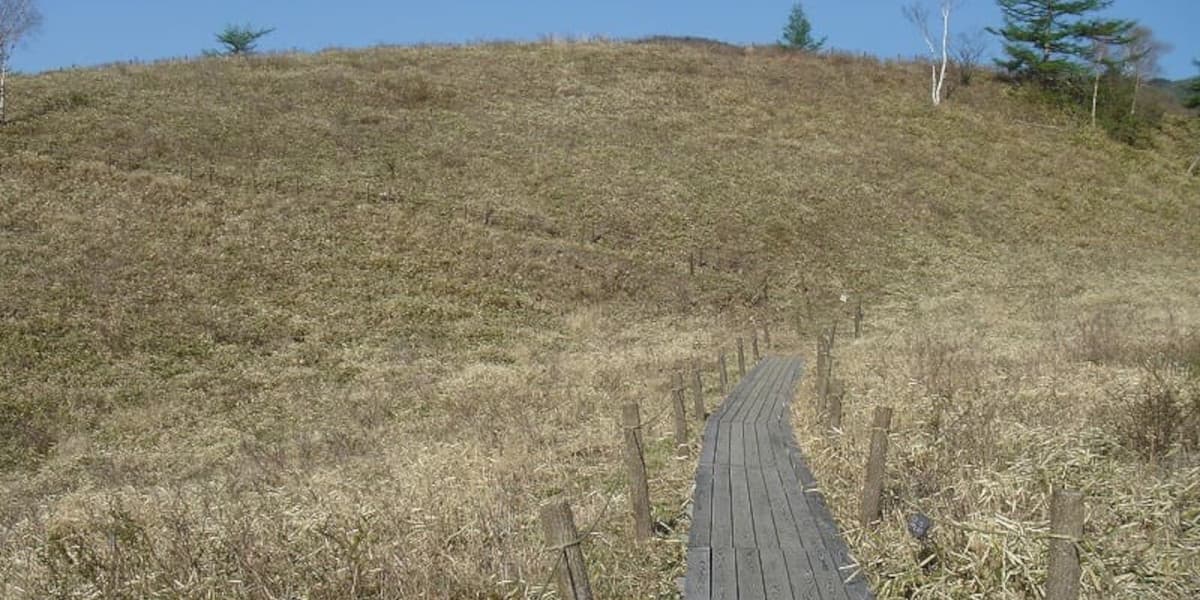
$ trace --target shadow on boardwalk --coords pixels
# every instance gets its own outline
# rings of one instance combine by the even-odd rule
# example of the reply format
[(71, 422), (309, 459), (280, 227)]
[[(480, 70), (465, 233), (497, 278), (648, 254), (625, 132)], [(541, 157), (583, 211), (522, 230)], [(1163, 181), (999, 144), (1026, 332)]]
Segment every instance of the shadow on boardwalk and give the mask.
[(736, 387), (717, 412), (709, 418), (704, 433), (694, 495), (693, 520), (688, 549), (684, 596), (687, 600), (718, 599), (785, 599), (858, 600), (874, 598), (857, 566), (852, 560), (812, 475), (797, 448), (788, 417), (788, 406), (804, 367), (800, 358), (766, 357)]

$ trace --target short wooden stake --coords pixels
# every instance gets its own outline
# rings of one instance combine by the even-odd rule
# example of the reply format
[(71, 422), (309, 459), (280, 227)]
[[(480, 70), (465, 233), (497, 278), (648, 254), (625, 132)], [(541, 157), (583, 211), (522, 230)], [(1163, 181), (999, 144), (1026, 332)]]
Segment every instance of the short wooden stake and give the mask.
[(881, 496), (885, 478), (886, 455), (888, 444), (888, 432), (892, 415), (891, 407), (877, 406), (874, 415), (869, 461), (867, 466), (862, 501), (861, 523), (863, 527), (867, 527), (880, 519), (881, 501)]
[(764, 321), (763, 324), (764, 348), (768, 350), (772, 347), (771, 343), (770, 328), (768, 321)]
[(698, 364), (693, 366), (692, 381), (692, 386), (695, 416), (696, 420), (703, 423), (707, 417), (700, 369)]
[(825, 330), (822, 343), (824, 350), (824, 359), (819, 362), (819, 366), (820, 372), (818, 376), (818, 395), (822, 410), (828, 410), (828, 394), (830, 382), (832, 375), (833, 359), (832, 354), (836, 325)]
[(760, 357), (757, 328), (752, 331), (752, 336), (751, 340), (752, 346), (752, 352), (754, 363), (756, 364), (760, 361)]
[(629, 478), (631, 502), (635, 526), (635, 538), (642, 541), (649, 538), (654, 534), (648, 490), (647, 474), (644, 459), (644, 450), (639, 407), (637, 403), (628, 403), (622, 409), (622, 423), (624, 431), (625, 457)]
[(828, 410), (828, 391), (832, 370), (832, 358), (829, 346), (827, 342), (826, 332), (822, 332), (818, 341), (817, 369), (816, 378), (816, 393), (818, 410), (825, 414)]
[(828, 407), (828, 401), (829, 387), (833, 379), (832, 372), (834, 360), (832, 356), (831, 352), (827, 352), (824, 364), (825, 371), (822, 377), (822, 382), (824, 386), (822, 390), (825, 406)]
[(1055, 489), (1052, 495), (1050, 516), (1051, 526), (1051, 538), (1049, 546), (1048, 573), (1046, 588), (1046, 600), (1075, 600), (1079, 597), (1081, 570), (1079, 561), (1078, 544), (1082, 536), (1084, 515), (1083, 504), (1083, 495), (1080, 491)]
[(862, 334), (862, 324), (864, 316), (861, 298), (856, 304), (854, 316), (854, 335), (855, 339), (859, 339)]
[(744, 378), (746, 373), (744, 347), (744, 340), (740, 336), (737, 340), (738, 365), (739, 369), (739, 378)]
[(816, 400), (816, 404), (818, 412), (823, 413), (827, 410), (825, 395), (825, 391), (826, 387), (824, 379), (826, 375), (826, 371), (825, 364), (828, 359), (824, 344), (823, 334), (818, 340), (817, 348), (815, 390)]
[(832, 359), (828, 353), (819, 357), (818, 364), (819, 373), (817, 381), (818, 388), (817, 390), (818, 400), (821, 411), (828, 411), (830, 382), (832, 369), (831, 366)]
[(830, 390), (828, 408), (828, 428), (833, 432), (841, 429), (843, 406), (843, 402), (845, 389), (844, 384), (841, 380), (835, 379), (830, 385)]
[(593, 596), (581, 547), (581, 542), (570, 506), (566, 501), (557, 499), (541, 505), (541, 517), (547, 546), (556, 553), (557, 577), (560, 596), (565, 599), (576, 600), (592, 600)]
[(718, 360), (719, 364), (719, 372), (721, 393), (723, 397), (728, 391), (728, 376), (726, 356), (725, 352), (722, 350), (719, 354)]
[(684, 388), (682, 375), (677, 373), (674, 378), (672, 401), (674, 410), (674, 435), (677, 448), (677, 456), (681, 458), (685, 458), (689, 455), (687, 434), (686, 411), (684, 397)]

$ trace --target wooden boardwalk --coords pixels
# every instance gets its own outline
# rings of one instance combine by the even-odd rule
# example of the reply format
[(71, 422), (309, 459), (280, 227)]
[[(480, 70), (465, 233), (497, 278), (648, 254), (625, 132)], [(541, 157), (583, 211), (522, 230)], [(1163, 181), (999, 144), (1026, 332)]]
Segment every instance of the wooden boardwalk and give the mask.
[(861, 600), (874, 598), (857, 566), (850, 561), (848, 550), (796, 445), (788, 417), (788, 406), (804, 366), (799, 358), (766, 357), (744, 378), (706, 424), (697, 474), (684, 589), (684, 599), (774, 600), (779, 599)]

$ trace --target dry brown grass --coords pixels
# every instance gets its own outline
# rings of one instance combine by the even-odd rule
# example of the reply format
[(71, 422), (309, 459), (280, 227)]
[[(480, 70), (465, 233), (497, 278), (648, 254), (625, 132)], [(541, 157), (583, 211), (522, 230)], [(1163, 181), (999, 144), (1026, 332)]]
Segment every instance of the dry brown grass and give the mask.
[[(1089, 529), (1121, 536), (1100, 546), (1108, 589), (1177, 591), (1195, 583), (1165, 578), (1188, 566), (1188, 507), (1187, 453), (1163, 454), (1148, 486), (1141, 460), (1121, 452), (1114, 397), (1085, 391), (1138, 390), (1137, 350), (1156, 346), (1131, 334), (1093, 365), (1072, 340), (1100, 306), (1160, 325), (1171, 307), (1181, 328), (1196, 326), (1192, 271), (1200, 241), (1197, 183), (1179, 172), (1182, 143), (1167, 135), (1160, 151), (1130, 150), (1027, 106), (990, 82), (962, 89), (940, 112), (925, 106), (921, 68), (848, 56), (821, 57), (669, 44), (556, 43), (283, 55), (59, 72), (14, 80), (13, 124), (0, 130), (0, 519), (0, 583), (5, 597), (519, 597), (537, 594), (547, 568), (535, 520), (539, 501), (563, 493), (583, 526), (602, 516), (585, 549), (602, 597), (670, 597), (683, 565), (673, 534), (640, 548), (629, 540), (616, 421), (621, 402), (642, 401), (649, 416), (665, 406), (669, 369), (695, 354), (710, 357), (757, 313), (788, 321), (799, 311), (808, 334), (843, 290), (867, 295), (870, 336), (843, 359), (856, 394), (905, 400), (900, 430), (922, 432), (908, 453), (925, 482), (919, 494), (893, 490), (894, 498), (946, 498), (925, 510), (969, 524), (1006, 514), (1024, 528), (1039, 512), (1046, 487), (1027, 478), (1088, 472), (1090, 498), (1140, 499), (1094, 515)], [(682, 531), (692, 465), (673, 461), (665, 423), (650, 434), (651, 492), (657, 519)], [(1036, 544), (1019, 537), (1006, 538), (1033, 579), (1022, 579), (995, 553), (976, 584), (959, 583), (947, 566), (928, 590), (1030, 590), (1037, 580)], [(844, 448), (810, 443), (837, 510), (846, 510), (857, 461), (850, 428)], [(886, 597), (915, 581), (893, 539), (857, 538)], [(1057, 438), (1032, 427), (1053, 416), (1068, 425)], [(941, 543), (946, 552), (973, 552), (966, 533)], [(962, 466), (945, 447), (979, 453)], [(937, 403), (938, 423), (915, 422)], [(698, 256), (696, 276), (687, 276), (687, 255)], [(1133, 561), (1144, 546), (1154, 562)]]
[[(839, 519), (849, 531), (852, 546), (882, 597), (965, 597), (1016, 598), (1041, 597), (1046, 567), (1049, 496), (1054, 485), (1082, 489), (1087, 506), (1083, 548), (1084, 598), (1193, 598), (1200, 590), (1200, 452), (1200, 371), (1194, 370), (1195, 335), (1200, 319), (1194, 300), (1200, 288), (1185, 279), (1186, 263), (1152, 276), (1112, 284), (1102, 304), (1083, 298), (1061, 302), (1060, 311), (1084, 315), (1081, 328), (1036, 306), (1013, 310), (1020, 299), (999, 288), (950, 300), (929, 299), (909, 309), (887, 310), (864, 339), (845, 342), (836, 353), (836, 375), (847, 379), (849, 391), (843, 431), (833, 436), (823, 434), (806, 401), (795, 412), (805, 434), (800, 435)], [(895, 407), (883, 523), (865, 531), (856, 522), (868, 441), (871, 409), (876, 403)], [(936, 524), (928, 547), (909, 536), (905, 522), (920, 512)], [(1113, 325), (1112, 302), (1129, 308), (1119, 327)]]

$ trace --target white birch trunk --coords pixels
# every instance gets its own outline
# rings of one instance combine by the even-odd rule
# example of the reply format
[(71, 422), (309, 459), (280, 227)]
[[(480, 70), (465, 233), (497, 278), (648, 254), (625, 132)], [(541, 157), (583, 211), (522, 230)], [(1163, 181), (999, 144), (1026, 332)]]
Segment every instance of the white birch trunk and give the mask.
[(944, 2), (942, 6), (943, 28), (942, 45), (941, 68), (940, 74), (938, 78), (934, 95), (934, 106), (940, 105), (948, 62), (948, 43), (951, 6), (949, 2)]
[(1100, 79), (1100, 73), (1098, 69), (1094, 79), (1094, 85), (1091, 109), (1091, 121), (1092, 127), (1095, 127), (1097, 123), (1097, 113), (1098, 95)]
[(1135, 86), (1131, 102), (1130, 117), (1135, 116), (1138, 94), (1140, 90), (1142, 76), (1140, 70), (1135, 73)]
[(7, 124), (6, 109), (6, 87), (7, 65), (7, 54), (0, 50), (0, 125)]

